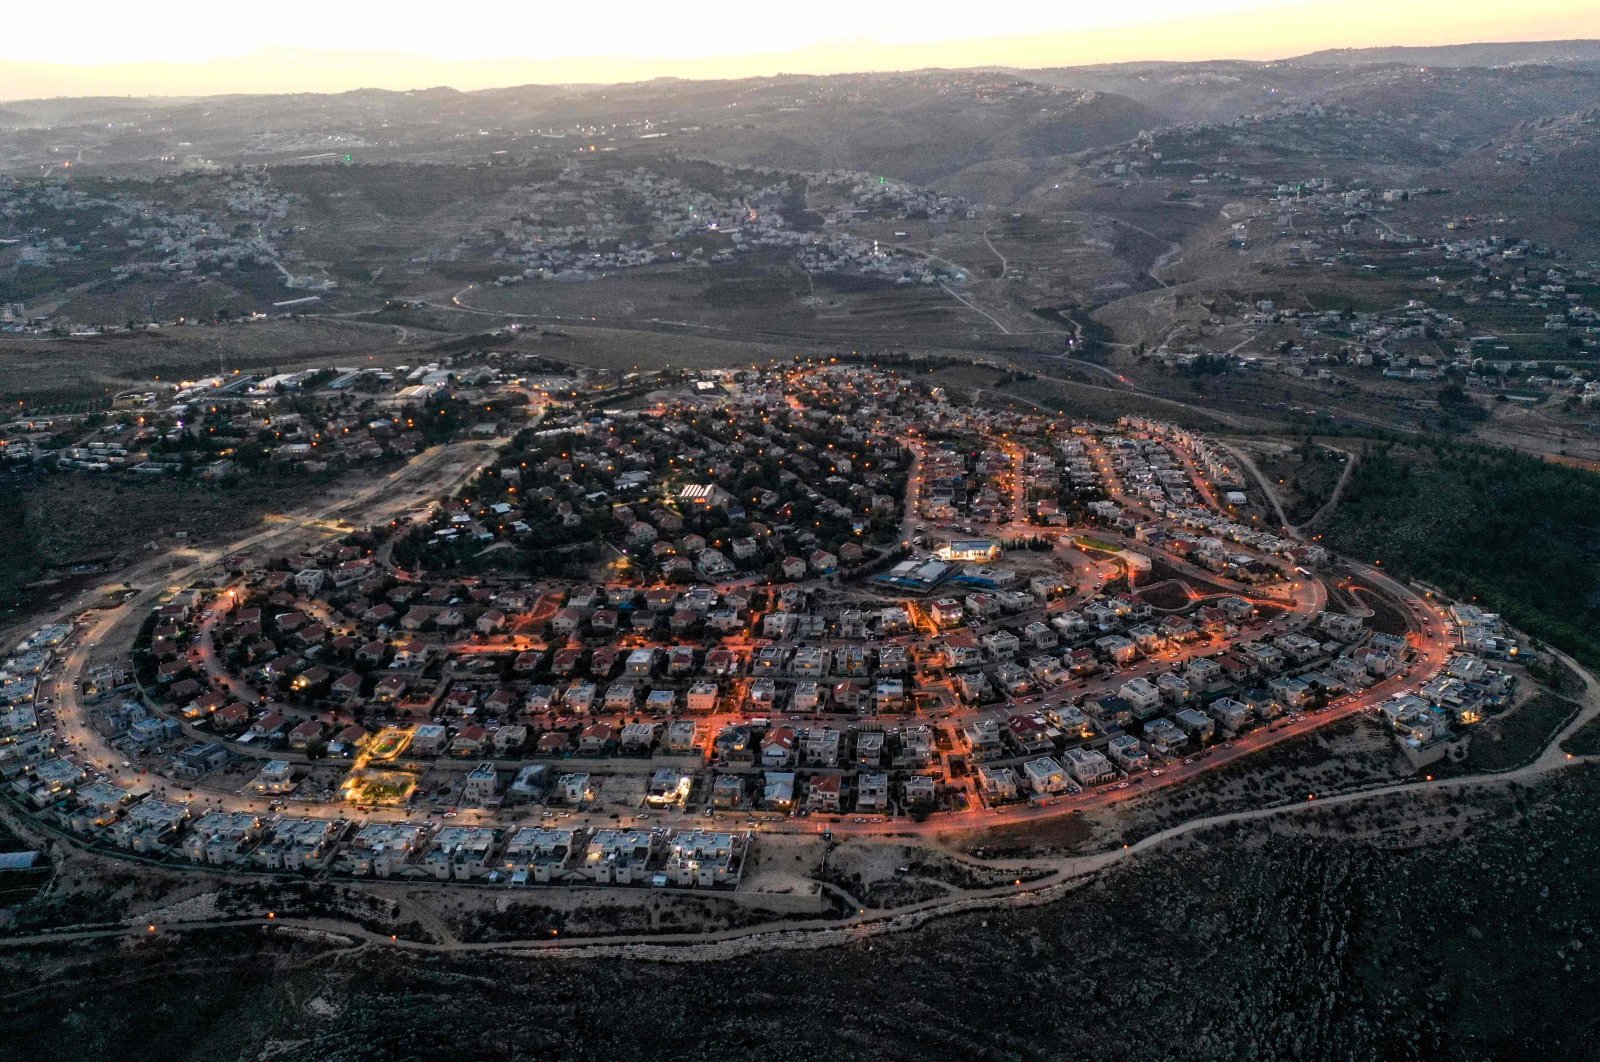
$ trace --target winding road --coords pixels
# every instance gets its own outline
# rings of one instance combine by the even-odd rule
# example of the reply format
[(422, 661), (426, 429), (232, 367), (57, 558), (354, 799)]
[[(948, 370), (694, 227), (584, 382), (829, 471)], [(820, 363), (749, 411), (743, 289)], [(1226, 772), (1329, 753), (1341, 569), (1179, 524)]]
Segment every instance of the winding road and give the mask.
[(1029, 877), (978, 893), (960, 892), (890, 909), (863, 911), (838, 919), (789, 923), (780, 922), (702, 933), (624, 935), (577, 940), (554, 938), (507, 942), (418, 941), (402, 940), (347, 923), (321, 919), (262, 915), (169, 922), (144, 914), (127, 926), (64, 927), (61, 931), (0, 938), (0, 950), (104, 938), (134, 939), (228, 928), (299, 932), (350, 948), (383, 947), (418, 953), (488, 953), (545, 958), (616, 958), (676, 963), (726, 960), (757, 951), (806, 950), (856, 943), (867, 937), (917, 928), (935, 919), (996, 909), (1043, 904), (1058, 900), (1102, 872), (1202, 831), (1281, 818), (1400, 795), (1427, 795), (1527, 783), (1569, 767), (1600, 762), (1600, 757), (1564, 754), (1560, 744), (1600, 715), (1600, 684), (1590, 672), (1559, 652), (1555, 653), (1585, 684), (1580, 711), (1551, 738), (1532, 762), (1510, 771), (1394, 783), (1197, 818), (1150, 834), (1133, 843), (1082, 856), (979, 861), (981, 866)]
[[(485, 944), (400, 942), (375, 933), (315, 919), (211, 920), (157, 927), (160, 932), (182, 932), (203, 926), (274, 924), (314, 932), (336, 932), (361, 947), (372, 944), (436, 950), (474, 950), (567, 955), (613, 954), (644, 958), (724, 957), (741, 949), (819, 946), (920, 925), (929, 919), (1001, 904), (1046, 902), (1077, 886), (1088, 876), (1199, 830), (1294, 813), (1306, 805), (1299, 801), (1193, 819), (1117, 849), (1049, 860), (991, 861), (979, 865), (1018, 873), (1016, 884), (826, 921), (772, 924), (718, 933)], [(323, 522), (342, 511), (359, 512), (368, 522), (403, 512), (472, 476), (494, 443), (464, 443), (429, 451), (383, 479), (347, 497), (314, 507), (229, 545), (185, 556), (161, 577), (117, 606), (91, 613), (66, 655), (54, 688), (59, 698), (58, 726), (63, 738), (120, 784), (148, 782), (136, 769), (124, 768), (87, 721), (76, 687), (93, 650), (117, 643), (171, 587), (191, 581), (224, 558), (244, 551), (342, 533)], [(1002, 813), (958, 813), (925, 822), (839, 818), (830, 828), (839, 835), (929, 835), (1053, 818), (1092, 808), (1111, 808), (1367, 710), (1410, 682), (1410, 672), (1434, 673), (1454, 648), (1438, 612), (1403, 584), (1366, 565), (1349, 565), (1408, 609), (1415, 628), (1417, 657), (1408, 669), (1318, 713), (1292, 716), (1144, 777), (1138, 786), (1126, 783), (1053, 798), (1043, 805), (1007, 807)], [(1346, 794), (1332, 794), (1307, 803), (1320, 807), (1401, 792), (1491, 784), (1534, 777), (1575, 761), (1559, 752), (1558, 743), (1600, 711), (1600, 692), (1589, 672), (1567, 660), (1586, 685), (1581, 711), (1531, 763), (1506, 774), (1457, 778), (1434, 783), (1407, 782)], [(1292, 615), (1274, 621), (1276, 631), (1313, 616), (1325, 600), (1319, 580), (1295, 584)], [(758, 832), (810, 834), (817, 826), (792, 819), (758, 827)], [(206, 799), (216, 807), (248, 807), (252, 802), (230, 793), (207, 792)], [(1018, 508), (1000, 533), (1039, 533)], [(1277, 495), (1246, 457), (1235, 453), (1253, 472), (1282, 517)], [(142, 926), (132, 929), (82, 928), (86, 936), (150, 932)], [(922, 462), (916, 460), (909, 495), (916, 498)], [(71, 938), (55, 934), (4, 941), (7, 946), (30, 940)], [(1036, 699), (1016, 703), (1019, 710), (1037, 711)], [(380, 810), (374, 817), (407, 817), (399, 810)], [(151, 561), (145, 574), (154, 578), (161, 562)], [(1018, 476), (1015, 502), (1024, 498)]]
[(1258, 467), (1245, 449), (1237, 444), (1218, 440), (1220, 444), (1239, 461), (1256, 482), (1263, 495), (1267, 499), (1286, 534), (1294, 538), (1303, 540), (1305, 529), (1315, 526), (1330, 517), (1336, 509), (1344, 494), (1360, 459), (1359, 453), (1334, 447), (1327, 447), (1345, 455), (1346, 460), (1340, 476), (1328, 499), (1303, 523), (1297, 526), (1289, 521), (1280, 495), (1270, 480)]

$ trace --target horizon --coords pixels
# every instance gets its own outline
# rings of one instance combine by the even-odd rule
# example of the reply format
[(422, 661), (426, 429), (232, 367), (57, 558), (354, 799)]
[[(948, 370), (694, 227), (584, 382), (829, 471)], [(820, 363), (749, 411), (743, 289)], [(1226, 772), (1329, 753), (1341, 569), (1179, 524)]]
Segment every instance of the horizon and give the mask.
[[(1131, 10), (1112, 16), (1005, 14), (990, 17), (989, 32), (952, 36), (898, 29), (877, 16), (852, 17), (849, 36), (824, 17), (809, 36), (790, 36), (780, 48), (771, 26), (713, 36), (698, 29), (703, 20), (680, 15), (672, 21), (693, 23), (650, 41), (647, 36), (663, 29), (661, 18), (643, 18), (628, 31), (598, 41), (570, 18), (524, 54), (497, 50), (455, 28), (418, 40), (411, 26), (364, 27), (338, 15), (309, 43), (290, 11), (274, 33), (256, 33), (250, 49), (231, 52), (214, 42), (237, 39), (209, 32), (201, 40), (171, 19), (133, 33), (115, 19), (80, 35), (71, 46), (41, 49), (26, 23), (41, 16), (24, 13), (19, 31), (0, 47), (6, 101), (89, 96), (186, 97), (233, 94), (332, 93), (366, 89), (405, 91), (444, 87), (469, 91), (525, 85), (630, 84), (665, 78), (708, 80), (980, 68), (1042, 69), (1147, 62), (1272, 62), (1324, 51), (1566, 42), (1600, 38), (1600, 12), (1572, 0), (1535, 0), (1513, 16), (1485, 0), (1416, 3), (1401, 10), (1377, 0), (1205, 0), (1203, 11), (1168, 0), (1138, 0)], [(727, 0), (703, 0), (697, 9), (731, 9)], [(191, 0), (173, 0), (167, 9), (188, 8)], [(844, 12), (836, 0), (825, 0), (824, 8)]]

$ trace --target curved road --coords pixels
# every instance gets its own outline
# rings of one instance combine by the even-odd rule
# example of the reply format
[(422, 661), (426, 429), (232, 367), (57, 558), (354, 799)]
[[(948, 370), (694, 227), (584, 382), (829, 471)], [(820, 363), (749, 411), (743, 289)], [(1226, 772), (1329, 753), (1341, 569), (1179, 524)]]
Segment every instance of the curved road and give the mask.
[(1079, 886), (1087, 878), (1188, 835), (1219, 827), (1266, 820), (1402, 794), (1449, 792), (1471, 788), (1504, 786), (1533, 780), (1570, 766), (1600, 762), (1600, 757), (1563, 754), (1559, 745), (1600, 714), (1600, 687), (1592, 673), (1558, 652), (1585, 684), (1581, 710), (1551, 738), (1539, 755), (1525, 766), (1507, 772), (1394, 783), (1346, 793), (1197, 818), (1151, 834), (1131, 844), (1085, 856), (986, 862), (992, 868), (1031, 876), (977, 895), (959, 894), (833, 920), (795, 924), (778, 923), (699, 934), (640, 935), (563, 941), (558, 938), (495, 943), (401, 941), (349, 924), (325, 920), (263, 916), (166, 923), (159, 921), (120, 927), (97, 927), (0, 939), (0, 948), (24, 947), (44, 943), (213, 930), (220, 927), (277, 928), (316, 935), (356, 946), (389, 946), (415, 952), (486, 952), (554, 958), (621, 958), (676, 962), (717, 961), (756, 951), (812, 949), (857, 942), (864, 937), (915, 928), (936, 918), (1000, 907), (1052, 902)]
[[(1153, 789), (1178, 784), (1198, 774), (1368, 708), (1408, 681), (1410, 670), (1420, 668), (1430, 673), (1445, 662), (1449, 649), (1442, 626), (1409, 589), (1374, 573), (1386, 592), (1409, 604), (1419, 632), (1420, 657), (1407, 673), (1388, 679), (1320, 714), (1295, 717), (1255, 731), (1185, 762), (1174, 762), (1159, 775), (1144, 774), (1142, 784), (1125, 783), (1053, 799), (1044, 804), (987, 809), (972, 808), (919, 823), (877, 816), (842, 817), (830, 827), (841, 834), (934, 833), (949, 829), (1030, 821), (1114, 803)], [(309, 524), (344, 507), (368, 504), (416, 469), (436, 469), (439, 458), (424, 456), (407, 469), (345, 501), (329, 505), (301, 522), (263, 532), (199, 558), (172, 578), (146, 589), (119, 608), (98, 612), (67, 657), (56, 689), (61, 701), (57, 722), (63, 738), (85, 759), (103, 768), (119, 783), (148, 781), (134, 768), (120, 768), (121, 758), (89, 724), (77, 694), (77, 681), (89, 665), (90, 646), (120, 644), (142, 619), (145, 608), (161, 596), (174, 579), (181, 585), (220, 557), (285, 536), (304, 532)], [(979, 714), (1031, 714), (1040, 710), (1046, 700), (1103, 693), (1134, 677), (1215, 648), (1204, 642), (1129, 666), (1120, 675), (1103, 677), (1020, 699)], [(1325, 590), (1319, 579), (1291, 583), (1290, 612), (1269, 622), (1256, 636), (1266, 637), (1309, 622), (1325, 604)], [(208, 805), (235, 810), (259, 810), (261, 801), (233, 793), (204, 792)], [(808, 834), (818, 826), (800, 819), (782, 818), (774, 822), (758, 821), (757, 830)], [(994, 529), (1001, 535), (1039, 534), (1042, 530), (1022, 521), (1021, 512), (1012, 514), (1015, 522)], [(417, 505), (423, 492), (415, 489), (389, 501), (388, 508), (398, 511)], [(1182, 573), (1217, 583), (1216, 577), (1175, 558), (1169, 562)], [(404, 809), (375, 809), (369, 814), (372, 819), (408, 818)], [(463, 811), (465, 819), (504, 827), (500, 819)], [(701, 824), (685, 815), (683, 825), (690, 827)], [(1117, 539), (1118, 543), (1139, 550), (1140, 544)], [(1043, 533), (1060, 537), (1061, 529), (1043, 529)], [(1237, 592), (1251, 597), (1251, 588), (1239, 586)], [(913, 483), (907, 491), (914, 498), (918, 487)]]
[[(88, 725), (76, 691), (92, 647), (124, 635), (174, 583), (185, 584), (226, 556), (270, 545), (278, 549), (295, 538), (342, 532), (319, 524), (340, 510), (377, 506), (363, 513), (364, 519), (382, 519), (437, 496), (442, 481), (465, 480), (477, 471), (475, 460), (449, 464), (446, 459), (484, 447), (478, 442), (430, 451), (368, 488), (229, 545), (185, 558), (189, 562), (114, 608), (96, 612), (75, 637), (56, 682), (60, 708), (57, 724), (65, 740), (101, 757), (112, 780), (123, 784), (146, 782), (135, 770), (117, 767), (118, 757)], [(886, 818), (832, 821), (830, 828), (838, 834), (927, 834), (1040, 820), (1116, 803), (1167, 786), (1180, 784), (1198, 774), (1363, 711), (1410, 682), (1413, 671), (1430, 674), (1444, 663), (1452, 647), (1441, 616), (1407, 587), (1372, 568), (1352, 562), (1350, 566), (1403, 604), (1415, 624), (1417, 657), (1406, 671), (1316, 714), (1289, 717), (1142, 778), (1142, 784), (1127, 782), (1049, 800), (1047, 804), (951, 814), (921, 823)], [(1194, 830), (1292, 811), (1297, 805), (1252, 810), (1194, 820), (1153, 835), (1130, 847), (1057, 862), (1045, 877), (978, 896), (963, 895), (794, 930), (753, 929), (686, 938), (683, 943), (668, 943), (669, 938), (572, 943), (555, 941), (523, 944), (520, 948), (596, 955), (598, 948), (681, 950), (688, 942), (700, 946), (818, 946), (828, 931), (856, 936), (919, 924), (927, 918), (997, 902), (1036, 902), (1053, 897), (1081, 877)], [(1322, 605), (1321, 582), (1312, 578), (1294, 596), (1294, 611), (1276, 622), (1276, 628), (1311, 617)], [(1569, 762), (1547, 749), (1534, 764), (1496, 779), (1521, 778)], [(1556, 740), (1592, 717), (1599, 702), (1592, 677), (1578, 669), (1588, 686), (1584, 710)], [(821, 827), (801, 819), (757, 825), (756, 832), (809, 833)], [(235, 794), (205, 793), (209, 805), (245, 809), (256, 803)], [(1405, 783), (1366, 793), (1330, 798), (1319, 803), (1363, 799), (1381, 792), (1417, 788), (1420, 783)], [(1029, 524), (1001, 525), (999, 533), (1039, 533)], [(432, 947), (504, 950), (506, 946), (446, 944)], [(1014, 711), (1036, 711), (1038, 697), (1009, 706)], [(401, 809), (375, 812), (374, 818), (405, 816)], [(1450, 785), (1474, 784), (1468, 779), (1452, 779)], [(325, 928), (311, 920), (303, 928)], [(362, 936), (342, 927), (346, 936)], [(484, 824), (506, 825), (494, 818)]]

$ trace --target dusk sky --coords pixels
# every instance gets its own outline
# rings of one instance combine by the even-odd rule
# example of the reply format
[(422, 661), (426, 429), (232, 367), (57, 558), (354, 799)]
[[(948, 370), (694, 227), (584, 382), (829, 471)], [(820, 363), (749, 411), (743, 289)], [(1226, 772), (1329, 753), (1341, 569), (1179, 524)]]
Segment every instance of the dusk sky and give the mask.
[(495, 0), (460, 7), (406, 0), (381, 6), (283, 0), (268, 11), (185, 0), (111, 4), (96, 0), (63, 32), (63, 8), (30, 4), (9, 13), (0, 48), (4, 98), (86, 92), (181, 94), (224, 91), (334, 90), (364, 86), (405, 88), (444, 84), (468, 89), (519, 81), (620, 81), (660, 76), (719, 77), (982, 65), (1047, 66), (1144, 59), (1278, 58), (1324, 48), (1600, 37), (1600, 7), (1591, 0), (1381, 2), (1377, 0), (1134, 0), (1119, 4), (973, 3), (929, 0), (913, 8), (817, 0), (802, 9), (729, 0), (551, 5)]

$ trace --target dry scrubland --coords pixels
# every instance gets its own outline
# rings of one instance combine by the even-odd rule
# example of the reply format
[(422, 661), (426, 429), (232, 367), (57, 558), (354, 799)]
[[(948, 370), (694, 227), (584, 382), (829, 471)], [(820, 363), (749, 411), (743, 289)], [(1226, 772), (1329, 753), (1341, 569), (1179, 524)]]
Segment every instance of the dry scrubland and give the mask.
[(947, 835), (945, 841), (961, 852), (988, 857), (1016, 857), (1086, 854), (1138, 840), (1188, 820), (1305, 799), (1309, 793), (1331, 793), (1405, 779), (1416, 774), (1394, 745), (1393, 738), (1374, 723), (1357, 717), (1276, 746), (1272, 750), (1202, 774), (1182, 784), (1125, 799), (1115, 806), (1046, 822)]
[(0, 396), (15, 409), (20, 398), (33, 408), (59, 402), (104, 400), (125, 389), (216, 374), (219, 364), (228, 371), (260, 372), (340, 364), (395, 364), (417, 354), (407, 350), (398, 326), (368, 323), (356, 318), (325, 318), (168, 328), (158, 331), (75, 337), (0, 337)]
[[(1532, 788), (1477, 792), (1468, 808), (1404, 795), (1206, 835), (1104, 875), (1059, 903), (943, 920), (919, 931), (813, 952), (772, 952), (686, 967), (665, 964), (394, 952), (377, 945), (358, 950), (281, 933), (222, 931), (122, 945), (62, 942), (0, 952), (0, 967), (19, 988), (0, 1002), (9, 1029), (0, 1056), (324, 1060), (557, 1056), (565, 1058), (676, 1057), (710, 1051), (728, 1059), (791, 1057), (1108, 1059), (1369, 1058), (1484, 1060), (1528, 1055), (1581, 1059), (1600, 1050), (1586, 995), (1595, 978), (1600, 839), (1587, 826), (1600, 810), (1600, 780), (1586, 768)], [(1449, 917), (1417, 918), (1416, 903), (1448, 896)], [(1397, 985), (1394, 970), (1409, 970), (1415, 981)]]

